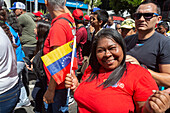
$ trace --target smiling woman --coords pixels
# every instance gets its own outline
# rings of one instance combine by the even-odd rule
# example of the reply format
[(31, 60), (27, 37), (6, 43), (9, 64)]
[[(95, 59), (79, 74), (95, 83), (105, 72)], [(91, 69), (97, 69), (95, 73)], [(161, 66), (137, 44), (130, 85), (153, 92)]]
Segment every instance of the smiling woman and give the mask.
[[(94, 73), (97, 73), (92, 76), (97, 76), (96, 74), (99, 73), (99, 70), (101, 66), (107, 71), (111, 71), (115, 69), (116, 71), (113, 72), (114, 76), (111, 76), (105, 81), (104, 86), (111, 86), (115, 84), (122, 76), (126, 68), (125, 61), (126, 52), (125, 48), (125, 44), (122, 37), (121, 36), (116, 30), (109, 29), (105, 29), (98, 33), (98, 34), (95, 38), (93, 43), (91, 59), (90, 60), (90, 64), (93, 69)], [(111, 82), (108, 82), (109, 81)]]
[[(90, 66), (86, 70), (82, 78), (82, 82), (79, 84), (77, 79), (73, 72), (71, 74), (67, 74), (65, 81), (66, 88), (70, 88), (74, 92), (74, 97), (78, 104), (79, 112), (82, 113), (135, 113), (133, 112), (142, 113), (148, 113), (153, 112), (158, 110), (153, 108), (152, 109), (150, 103), (154, 103), (155, 106), (159, 106), (159, 111), (165, 111), (169, 107), (169, 103), (170, 99), (169, 94), (157, 91), (153, 94), (152, 90), (159, 90), (156, 83), (149, 72), (144, 68), (138, 65), (131, 64), (125, 62), (126, 52), (124, 41), (120, 34), (116, 30), (109, 28), (107, 28), (100, 31), (95, 38), (93, 44), (92, 48), (92, 52), (90, 62)], [(153, 101), (156, 99), (157, 101)]]

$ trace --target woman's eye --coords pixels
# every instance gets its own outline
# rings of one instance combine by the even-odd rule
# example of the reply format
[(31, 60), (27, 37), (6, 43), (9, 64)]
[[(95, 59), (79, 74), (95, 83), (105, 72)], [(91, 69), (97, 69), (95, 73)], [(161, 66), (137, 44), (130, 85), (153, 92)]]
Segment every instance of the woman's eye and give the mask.
[(98, 53), (102, 53), (104, 51), (100, 49), (101, 50), (97, 50)]
[(116, 50), (116, 47), (112, 47), (108, 50)]

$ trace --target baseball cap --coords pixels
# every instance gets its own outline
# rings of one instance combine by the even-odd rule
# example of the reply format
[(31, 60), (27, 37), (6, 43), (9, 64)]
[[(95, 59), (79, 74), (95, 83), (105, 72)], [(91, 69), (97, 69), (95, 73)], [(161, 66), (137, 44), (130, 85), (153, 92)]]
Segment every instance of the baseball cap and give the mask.
[(8, 9), (14, 10), (12, 9), (25, 9), (25, 4), (24, 4), (21, 2), (14, 2), (12, 7)]
[(83, 12), (79, 9), (75, 9), (72, 14), (73, 17), (78, 20), (83, 20)]
[(100, 8), (95, 7), (94, 9), (93, 7), (93, 12), (98, 11), (96, 10), (100, 10)]
[(33, 12), (34, 15), (38, 17), (42, 17), (43, 13), (42, 13), (39, 11), (38, 11), (35, 13)]
[(90, 20), (90, 19), (89, 15), (85, 15), (84, 18), (86, 20)]
[(135, 21), (132, 19), (128, 19), (124, 20), (121, 24), (121, 28), (123, 28), (130, 29), (135, 28)]

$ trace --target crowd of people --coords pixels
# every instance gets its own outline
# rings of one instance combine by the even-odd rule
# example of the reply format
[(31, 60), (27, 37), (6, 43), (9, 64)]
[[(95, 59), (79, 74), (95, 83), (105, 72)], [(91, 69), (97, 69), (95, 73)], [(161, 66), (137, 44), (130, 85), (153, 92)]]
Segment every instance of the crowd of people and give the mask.
[[(114, 20), (113, 16), (108, 14), (107, 11), (99, 8), (94, 8), (89, 15), (84, 15), (83, 11), (79, 9), (76, 9), (71, 13), (65, 5), (66, 1), (64, 0), (44, 0), (49, 13), (45, 14), (39, 11), (34, 13), (26, 12), (26, 7), (24, 3), (20, 2), (15, 2), (11, 8), (7, 9), (4, 4), (5, 4), (4, 0), (0, 0), (0, 50), (0, 112), (5, 113), (12, 113), (14, 110), (22, 107), (31, 105), (29, 95), (33, 96), (34, 108), (35, 113), (68, 113), (74, 103), (78, 107), (71, 112), (88, 113), (156, 113), (169, 112), (170, 106), (170, 47), (169, 49), (170, 43), (169, 33), (170, 27), (166, 21), (162, 20), (160, 5), (150, 0), (146, 0), (140, 4), (131, 19), (130, 16), (124, 20), (119, 22)], [(57, 84), (46, 67), (41, 60), (41, 56), (45, 55), (57, 48), (73, 40), (74, 36), (76, 36), (77, 51), (76, 52), (78, 67), (78, 69), (67, 74), (65, 79), (61, 84)], [(34, 75), (36, 76), (36, 83), (31, 95), (29, 89), (29, 78)], [(68, 89), (70, 89), (71, 95), (68, 95)]]

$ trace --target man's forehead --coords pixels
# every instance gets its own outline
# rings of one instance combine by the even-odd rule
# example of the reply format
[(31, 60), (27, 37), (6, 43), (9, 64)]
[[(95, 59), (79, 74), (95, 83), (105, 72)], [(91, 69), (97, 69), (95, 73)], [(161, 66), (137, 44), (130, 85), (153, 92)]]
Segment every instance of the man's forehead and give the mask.
[(138, 7), (137, 12), (142, 12), (140, 13), (145, 12), (157, 12), (157, 6), (156, 5), (152, 3), (147, 3), (149, 4), (143, 4)]

